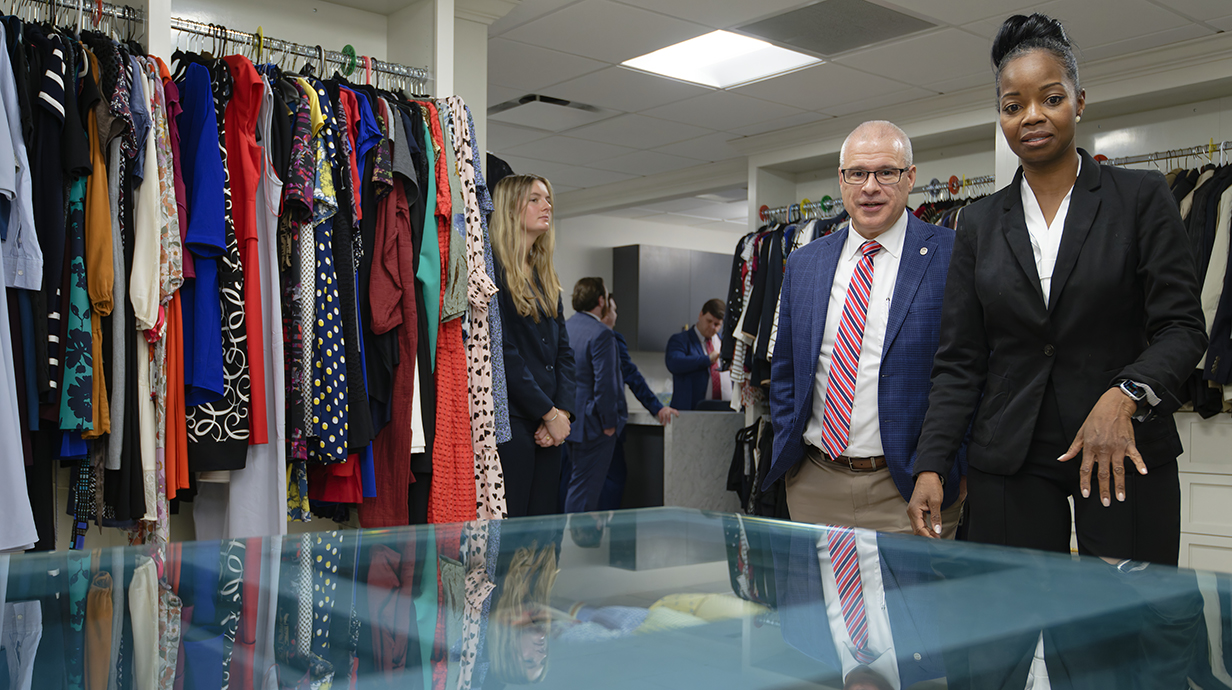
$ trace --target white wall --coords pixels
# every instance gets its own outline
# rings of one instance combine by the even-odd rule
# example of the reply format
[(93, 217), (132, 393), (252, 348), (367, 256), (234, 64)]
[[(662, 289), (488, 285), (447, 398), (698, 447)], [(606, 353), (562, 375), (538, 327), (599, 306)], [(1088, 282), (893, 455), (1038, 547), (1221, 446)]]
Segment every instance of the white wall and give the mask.
[[(387, 61), (387, 16), (317, 0), (306, 2), (299, 0), (172, 0), (170, 16), (208, 23), (221, 24), (233, 30), (255, 32), (260, 25), (265, 36), (308, 45), (320, 45), (327, 50), (340, 51), (344, 45), (351, 44), (359, 54)], [(172, 30), (173, 43), (181, 46), (186, 34)], [(208, 38), (205, 45), (211, 45)]]
[[(558, 220), (555, 263), (564, 293), (566, 318), (574, 313), (569, 303), (573, 286), (581, 277), (600, 276), (610, 288), (612, 281), (612, 247), (640, 244), (729, 254), (743, 233), (711, 230), (598, 215), (590, 215)], [(629, 354), (655, 393), (670, 390), (671, 374), (667, 371), (662, 352), (635, 352)], [(631, 411), (642, 410), (641, 405), (629, 394), (628, 400)], [(682, 319), (691, 320), (696, 314), (686, 314)]]
[[(1215, 144), (1232, 137), (1232, 96), (1162, 108), (1154, 110), (1090, 121), (1085, 118), (1078, 126), (1078, 144), (1093, 154), (1102, 154), (1112, 158), (1201, 145), (1213, 138)], [(1196, 159), (1191, 159), (1187, 164), (1196, 165)], [(1166, 164), (1160, 161), (1159, 168)]]

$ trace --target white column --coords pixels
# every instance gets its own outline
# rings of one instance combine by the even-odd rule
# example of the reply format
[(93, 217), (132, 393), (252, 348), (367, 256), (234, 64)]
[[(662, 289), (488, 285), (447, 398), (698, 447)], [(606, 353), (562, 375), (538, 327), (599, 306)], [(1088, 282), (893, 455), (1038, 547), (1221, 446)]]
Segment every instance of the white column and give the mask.
[(995, 137), (996, 142), (995, 155), (995, 173), (996, 179), (995, 186), (997, 190), (1009, 185), (1012, 181), (1019, 165), (1019, 159), (1010, 148), (1001, 128), (997, 125)]
[(435, 31), (434, 54), (434, 74), (435, 86), (433, 95), (440, 98), (454, 94), (454, 73), (455, 15), (454, 0), (434, 0), (434, 25)]

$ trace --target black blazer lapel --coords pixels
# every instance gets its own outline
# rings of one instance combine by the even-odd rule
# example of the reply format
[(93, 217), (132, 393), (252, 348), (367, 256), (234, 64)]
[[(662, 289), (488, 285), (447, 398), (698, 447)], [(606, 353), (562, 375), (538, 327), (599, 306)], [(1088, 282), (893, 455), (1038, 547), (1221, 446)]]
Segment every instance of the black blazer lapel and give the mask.
[(1080, 149), (1082, 160), (1079, 176), (1074, 185), (1051, 284), (1051, 294), (1049, 302), (1049, 313), (1051, 314), (1061, 295), (1063, 288), (1075, 265), (1100, 206), (1100, 197), (1095, 193), (1100, 187), (1101, 174), (1100, 165), (1086, 152)]
[[(905, 320), (906, 315), (922, 280), (937, 250), (937, 243), (931, 239), (934, 233), (912, 215), (908, 220), (894, 291), (892, 297), (882, 352), (884, 356), (890, 349)], [(921, 249), (927, 250), (921, 254)]]
[(1030, 238), (1025, 222), (1025, 212), (1022, 207), (1021, 194), (1021, 187), (1023, 171), (1020, 166), (1005, 196), (1001, 226), (1012, 252), (1023, 270), (1041, 305), (1043, 304), (1043, 297)]

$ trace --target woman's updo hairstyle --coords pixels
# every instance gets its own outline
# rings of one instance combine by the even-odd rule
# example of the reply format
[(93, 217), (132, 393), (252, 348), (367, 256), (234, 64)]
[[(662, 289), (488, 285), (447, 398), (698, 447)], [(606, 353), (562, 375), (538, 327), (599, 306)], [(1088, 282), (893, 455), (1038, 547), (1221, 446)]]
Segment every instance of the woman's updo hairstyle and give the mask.
[(1035, 13), (1028, 16), (1014, 15), (1004, 21), (993, 41), (991, 56), (997, 83), (997, 92), (1000, 96), (1000, 79), (1003, 68), (1012, 60), (1033, 50), (1046, 50), (1053, 54), (1062, 64), (1077, 93), (1080, 89), (1077, 61), (1072, 50), (1073, 45), (1059, 21), (1041, 13)]

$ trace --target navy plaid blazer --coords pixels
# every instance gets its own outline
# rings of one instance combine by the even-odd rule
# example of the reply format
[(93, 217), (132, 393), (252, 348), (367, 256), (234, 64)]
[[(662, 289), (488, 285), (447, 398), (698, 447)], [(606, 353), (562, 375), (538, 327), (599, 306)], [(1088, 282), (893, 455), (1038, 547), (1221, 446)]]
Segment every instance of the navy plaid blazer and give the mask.
[[(881, 438), (889, 471), (904, 499), (909, 500), (914, 487), (913, 469), (920, 432), (927, 409), (933, 360), (938, 346), (942, 302), (955, 231), (929, 224), (908, 213), (908, 223), (884, 341), (878, 388), (878, 412)], [(812, 414), (816, 373), (827, 313), (831, 286), (848, 229), (844, 228), (794, 251), (789, 258), (781, 292), (778, 333), (771, 366), (770, 409), (774, 433), (773, 458), (764, 486), (768, 486), (804, 458), (803, 433)], [(965, 444), (946, 479), (944, 505), (948, 506), (957, 498), (960, 474), (965, 471)]]

